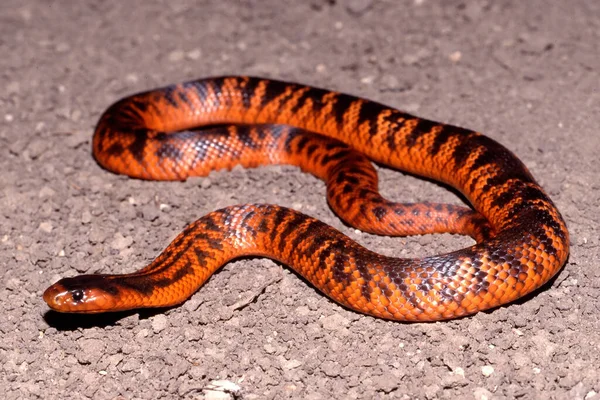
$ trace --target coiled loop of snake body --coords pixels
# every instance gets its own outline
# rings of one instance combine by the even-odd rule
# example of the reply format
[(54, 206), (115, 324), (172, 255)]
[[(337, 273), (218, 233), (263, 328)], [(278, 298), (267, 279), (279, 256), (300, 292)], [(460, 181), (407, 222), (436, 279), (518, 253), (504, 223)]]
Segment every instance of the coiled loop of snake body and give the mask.
[[(100, 312), (176, 305), (186, 300), (222, 265), (239, 256), (266, 256), (290, 266), (330, 298), (351, 309), (383, 318), (408, 321), (428, 321), (454, 318), (505, 304), (537, 289), (558, 272), (569, 252), (569, 235), (560, 213), (526, 168), (509, 150), (482, 134), (462, 128), (425, 120), (369, 100), (303, 85), (256, 78), (232, 76), (197, 80), (130, 96), (112, 105), (101, 117), (92, 140), (95, 159), (107, 170), (141, 179), (179, 180), (206, 174), (215, 169), (290, 162), (326, 181), (328, 201), (338, 215), (351, 225), (377, 234), (400, 235), (447, 232), (471, 235), (477, 241), (476, 245), (446, 254), (418, 259), (391, 258), (369, 251), (330, 226), (294, 210), (274, 205), (254, 204), (231, 206), (210, 213), (191, 224), (147, 267), (127, 275), (87, 275), (63, 279), (46, 290), (44, 298), (52, 309), (63, 312)], [(476, 210), (445, 204), (397, 204), (382, 198), (377, 191), (377, 175), (366, 157), (381, 164), (450, 184), (464, 195)], [(229, 125), (202, 129), (201, 126)]]

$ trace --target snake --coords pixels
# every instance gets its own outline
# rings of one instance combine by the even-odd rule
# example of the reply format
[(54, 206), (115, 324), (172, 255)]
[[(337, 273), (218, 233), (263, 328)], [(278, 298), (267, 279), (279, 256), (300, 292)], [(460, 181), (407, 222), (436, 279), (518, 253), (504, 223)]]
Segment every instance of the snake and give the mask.
[[(479, 132), (422, 118), (365, 98), (301, 84), (246, 76), (224, 76), (194, 80), (127, 96), (108, 107), (98, 121), (92, 141), (92, 153), (101, 168), (138, 179), (183, 181), (193, 176), (205, 176), (214, 170), (277, 164), (293, 164), (325, 181), (328, 204), (346, 224), (378, 235), (403, 236), (444, 232), (472, 236), (474, 245), (447, 253), (418, 258), (399, 258), (374, 253), (329, 225), (293, 209), (271, 204), (243, 204), (229, 206), (209, 213), (189, 225), (146, 267), (128, 274), (90, 274), (64, 278), (49, 287), (42, 296), (52, 310), (68, 313), (94, 313), (179, 305), (190, 297), (224, 264), (241, 257), (267, 257), (288, 266), (326, 296), (350, 310), (384, 319), (403, 321), (433, 321), (453, 319), (511, 303), (543, 286), (564, 266), (569, 253), (569, 231), (559, 211), (522, 162), (509, 149)], [(464, 206), (440, 203), (396, 203), (386, 199), (378, 192), (378, 178), (373, 163), (436, 181), (459, 191), (470, 205)]]

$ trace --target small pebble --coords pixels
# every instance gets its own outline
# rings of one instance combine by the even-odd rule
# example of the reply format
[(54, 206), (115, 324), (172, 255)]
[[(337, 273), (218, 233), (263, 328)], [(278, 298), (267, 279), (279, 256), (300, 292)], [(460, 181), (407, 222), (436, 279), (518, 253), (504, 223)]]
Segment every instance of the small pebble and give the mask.
[(53, 227), (51, 223), (46, 221), (41, 223), (40, 222), (39, 229), (47, 233), (51, 233), (53, 229)]
[(462, 54), (460, 51), (456, 51), (452, 53), (449, 56), (450, 61), (454, 62), (455, 63), (461, 60), (462, 56)]
[(301, 361), (294, 359), (290, 360), (284, 360), (282, 363), (282, 365), (283, 369), (288, 370), (294, 369), (297, 368), (303, 364)]
[(92, 216), (90, 212), (88, 211), (84, 211), (82, 214), (81, 222), (84, 224), (87, 224), (91, 222), (92, 218)]
[(478, 400), (490, 400), (493, 398), (493, 394), (489, 391), (483, 387), (479, 387), (474, 390), (473, 394), (475, 399)]
[(198, 60), (200, 57), (202, 53), (201, 52), (199, 49), (196, 49), (189, 51), (186, 55), (187, 58), (193, 60)]
[(184, 58), (185, 54), (182, 50), (175, 50), (170, 53), (168, 57), (168, 60), (172, 62), (176, 62), (180, 61)]
[(233, 382), (225, 380), (216, 380), (207, 385), (204, 389), (204, 400), (221, 400), (237, 398), (241, 390), (240, 386)]
[(347, 8), (349, 12), (353, 14), (358, 16), (364, 14), (373, 4), (373, 0), (349, 0), (347, 4)]
[(133, 238), (129, 236), (125, 237), (119, 232), (117, 232), (114, 236), (114, 238), (110, 245), (112, 249), (118, 250), (122, 250), (129, 247), (133, 242)]
[(153, 318), (152, 323), (153, 332), (158, 333), (165, 329), (168, 325), (168, 321), (165, 315), (161, 314), (158, 314)]
[(206, 189), (210, 188), (212, 186), (212, 182), (209, 178), (205, 178), (203, 179), (202, 179), (200, 184), (201, 188)]
[(51, 188), (47, 186), (45, 186), (39, 191), (38, 196), (41, 198), (45, 198), (54, 196), (56, 192)]
[(323, 328), (329, 331), (334, 331), (343, 329), (347, 327), (350, 321), (339, 314), (333, 314), (333, 315), (323, 318), (321, 321)]

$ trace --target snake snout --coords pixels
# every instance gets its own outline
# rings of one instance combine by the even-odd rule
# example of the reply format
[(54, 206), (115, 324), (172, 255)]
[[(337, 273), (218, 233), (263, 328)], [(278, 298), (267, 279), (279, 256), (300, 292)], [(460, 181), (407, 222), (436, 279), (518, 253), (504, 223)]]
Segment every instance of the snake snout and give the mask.
[(56, 311), (70, 313), (93, 313), (105, 308), (110, 301), (110, 296), (107, 297), (110, 287), (103, 275), (85, 275), (73, 278), (64, 278), (47, 289), (43, 296), (44, 300), (50, 308)]
[(67, 298), (69, 295), (69, 291), (62, 286), (59, 281), (59, 283), (55, 284), (50, 287), (44, 292), (43, 297), (44, 301), (48, 304), (48, 306), (54, 310), (61, 311), (67, 304)]

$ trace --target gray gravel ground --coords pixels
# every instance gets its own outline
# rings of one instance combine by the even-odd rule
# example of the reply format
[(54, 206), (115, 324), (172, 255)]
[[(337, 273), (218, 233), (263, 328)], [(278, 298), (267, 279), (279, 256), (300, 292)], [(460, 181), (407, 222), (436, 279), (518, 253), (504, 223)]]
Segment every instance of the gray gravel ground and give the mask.
[[(218, 380), (239, 386), (239, 394), (221, 393), (226, 398), (263, 399), (365, 399), (376, 398), (427, 399), (600, 399), (600, 361), (599, 175), (600, 77), (600, 2), (595, 0), (463, 1), (403, 0), (127, 1), (3, 0), (0, 5), (0, 258), (0, 297), (4, 313), (0, 323), (0, 391), (5, 399), (102, 399), (219, 398), (209, 385)], [(288, 166), (216, 173), (182, 183), (144, 182), (113, 175), (97, 167), (90, 154), (90, 138), (99, 114), (116, 99), (130, 93), (188, 79), (221, 74), (251, 74), (318, 85), (371, 98), (422, 116), (482, 131), (515, 151), (550, 194), (569, 223), (572, 240), (571, 258), (555, 280), (534, 295), (512, 305), (456, 321), (425, 324), (404, 324), (374, 319), (340, 308), (281, 265), (260, 258), (229, 263), (184, 305), (166, 311), (80, 317), (50, 313), (40, 297), (45, 288), (60, 277), (87, 272), (129, 272), (146, 264), (188, 223), (218, 207), (245, 202), (270, 202), (296, 208), (335, 226), (374, 251), (401, 256), (436, 254), (470, 244), (470, 239), (445, 235), (400, 239), (374, 237), (345, 227), (326, 206), (323, 183)], [(381, 168), (383, 194), (398, 201), (460, 201), (450, 192), (434, 184)]]

